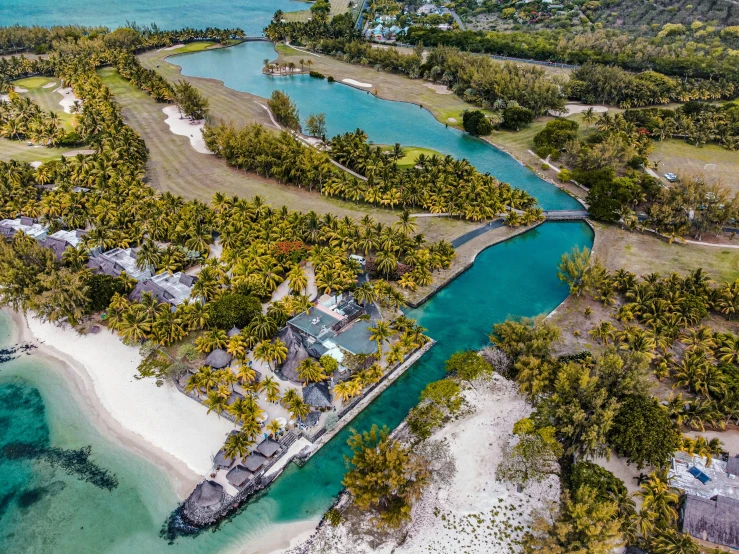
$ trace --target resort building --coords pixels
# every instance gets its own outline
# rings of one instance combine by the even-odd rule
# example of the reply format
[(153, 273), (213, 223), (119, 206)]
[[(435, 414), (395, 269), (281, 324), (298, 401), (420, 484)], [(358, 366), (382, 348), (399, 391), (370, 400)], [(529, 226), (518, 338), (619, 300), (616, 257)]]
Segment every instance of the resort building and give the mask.
[(373, 320), (359, 319), (366, 313), (365, 308), (357, 304), (351, 296), (345, 293), (334, 296), (323, 295), (307, 313), (302, 313), (289, 320), (286, 327), (279, 336), (286, 344), (289, 351), (280, 371), (285, 378), (292, 381), (299, 381), (295, 369), (301, 361), (309, 357), (320, 359), (324, 354), (333, 357), (339, 364), (339, 370), (341, 374), (347, 370), (342, 364), (345, 354), (374, 354), (377, 349), (376, 345), (370, 338), (369, 328), (375, 324)]
[(150, 292), (160, 302), (165, 302), (175, 306), (179, 305), (190, 298), (193, 284), (197, 281), (197, 277), (191, 276), (181, 272), (178, 272), (173, 274), (165, 273), (155, 275), (149, 279), (138, 282), (130, 297), (135, 300), (140, 300), (141, 296), (144, 292)]
[(151, 278), (151, 273), (148, 268), (143, 270), (138, 268), (135, 249), (131, 248), (126, 249), (118, 248), (110, 250), (91, 257), (88, 263), (88, 267), (94, 271), (115, 277), (119, 276), (125, 271), (128, 276), (139, 281)]
[(0, 235), (9, 238), (13, 237), (17, 232), (21, 232), (37, 240), (41, 241), (47, 237), (48, 227), (37, 222), (32, 218), (23, 216), (15, 219), (3, 219), (0, 223)]
[(332, 408), (332, 396), (328, 381), (322, 381), (320, 382), (311, 383), (302, 388), (302, 392), (303, 400), (313, 408), (324, 409)]
[(669, 474), (671, 485), (685, 493), (685, 501), (681, 510), (681, 521), (682, 531), (697, 539), (715, 545), (739, 548), (739, 479), (737, 475), (739, 468), (739, 455), (730, 456), (727, 461), (716, 459), (709, 461), (701, 456), (692, 456), (683, 452), (677, 452), (673, 458)]
[(58, 231), (39, 241), (43, 246), (52, 249), (56, 255), (57, 259), (61, 259), (65, 250), (69, 247), (75, 248), (81, 244), (86, 232), (78, 229), (73, 231), (63, 230)]
[(739, 500), (718, 495), (711, 499), (703, 498), (687, 493), (681, 512), (682, 531), (695, 538), (713, 545), (724, 546), (739, 550)]
[(730, 473), (730, 471), (736, 472), (739, 463), (736, 456), (730, 457), (728, 462), (718, 459), (714, 459), (709, 463), (707, 459), (699, 456), (692, 456), (683, 452), (677, 452), (673, 457), (669, 474), (672, 486), (690, 495), (708, 499), (720, 496), (739, 500), (739, 479), (735, 473)]

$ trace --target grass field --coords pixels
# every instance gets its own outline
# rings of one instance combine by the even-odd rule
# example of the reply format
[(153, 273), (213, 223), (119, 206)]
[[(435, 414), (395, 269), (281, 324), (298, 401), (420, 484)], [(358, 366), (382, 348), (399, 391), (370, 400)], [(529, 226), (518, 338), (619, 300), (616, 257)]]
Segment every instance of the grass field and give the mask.
[[(649, 156), (652, 162), (659, 161), (658, 173), (661, 175), (668, 172), (687, 175), (689, 174), (698, 175), (702, 174), (708, 181), (718, 181), (729, 188), (734, 192), (739, 192), (739, 151), (731, 151), (717, 145), (706, 145), (700, 148), (681, 140), (670, 139), (660, 142), (656, 140), (654, 152)], [(705, 164), (715, 164), (717, 168), (710, 170), (704, 169)]]
[[(50, 77), (31, 77), (14, 81), (13, 85), (26, 89), (28, 91), (19, 93), (21, 97), (29, 97), (45, 111), (53, 111), (58, 115), (66, 131), (72, 131), (74, 116), (65, 112), (59, 103), (62, 98), (61, 94), (54, 91), (60, 84), (58, 79)], [(54, 85), (46, 88), (43, 86), (52, 83)]]
[[(172, 134), (164, 121), (163, 104), (158, 104), (117, 74), (113, 68), (105, 68), (98, 71), (122, 108), (124, 118), (131, 127), (141, 134), (149, 149), (150, 159), (147, 169), (147, 179), (153, 188), (207, 201), (218, 191), (246, 198), (260, 195), (272, 206), (286, 205), (291, 209), (359, 218), (367, 214), (384, 223), (391, 223), (397, 219), (400, 212), (369, 207), (323, 196), (234, 169), (215, 156), (200, 154), (193, 150), (187, 138)], [(271, 126), (265, 110), (255, 103), (256, 97), (228, 89), (215, 80), (187, 78), (209, 98), (212, 116), (225, 119), (229, 117), (239, 125), (256, 122)], [(429, 240), (452, 239), (470, 230), (474, 224), (447, 218), (419, 218), (419, 229)], [(182, 78), (177, 67), (161, 61), (164, 53), (148, 53), (147, 65), (159, 63), (162, 74), (171, 80)]]
[[(595, 223), (596, 235), (594, 250), (606, 268), (613, 270), (625, 268), (639, 275), (654, 272), (665, 275), (675, 272), (683, 274), (702, 267), (713, 279), (724, 281), (732, 281), (739, 278), (739, 249), (730, 248), (708, 247), (676, 243), (670, 244), (647, 233), (623, 231), (619, 227)], [(739, 239), (734, 242), (739, 245)]]
[(15, 160), (22, 162), (34, 162), (38, 161), (44, 163), (48, 161), (60, 159), (62, 154), (70, 150), (69, 148), (29, 147), (27, 141), (17, 141), (0, 138), (0, 160), (4, 161)]

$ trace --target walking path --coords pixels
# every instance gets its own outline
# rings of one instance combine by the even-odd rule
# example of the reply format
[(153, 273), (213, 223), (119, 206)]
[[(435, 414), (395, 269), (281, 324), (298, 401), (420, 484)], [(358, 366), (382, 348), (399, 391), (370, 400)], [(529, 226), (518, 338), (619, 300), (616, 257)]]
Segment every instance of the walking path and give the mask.
[(453, 18), (457, 23), (458, 24), (461, 31), (465, 31), (466, 27), (455, 11), (451, 10), (451, 14)]
[(452, 246), (456, 249), (473, 239), (492, 230), (502, 227), (504, 224), (504, 219), (496, 219), (478, 228), (468, 232), (458, 237), (451, 242)]

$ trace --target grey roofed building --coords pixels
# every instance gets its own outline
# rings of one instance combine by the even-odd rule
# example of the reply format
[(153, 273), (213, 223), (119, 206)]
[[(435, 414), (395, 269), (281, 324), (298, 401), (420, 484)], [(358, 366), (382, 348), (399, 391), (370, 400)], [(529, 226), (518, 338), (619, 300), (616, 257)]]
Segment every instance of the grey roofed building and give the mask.
[(249, 456), (244, 459), (242, 463), (250, 471), (255, 472), (259, 470), (266, 462), (266, 458), (261, 454), (257, 452), (252, 452)]
[(682, 530), (695, 538), (712, 543), (733, 548), (739, 548), (739, 500), (720, 496), (709, 499), (687, 494), (682, 510)]
[(376, 321), (357, 320), (330, 340), (343, 349), (353, 354), (371, 354), (377, 352), (377, 346), (375, 342), (370, 339), (370, 333), (369, 328), (376, 324)]
[(251, 480), (254, 476), (252, 472), (251, 472), (241, 464), (239, 464), (234, 467), (227, 473), (226, 478), (231, 484), (238, 488), (242, 487), (245, 483)]
[(298, 422), (299, 422), (309, 427), (315, 426), (318, 422), (320, 418), (320, 413), (316, 411), (312, 411), (304, 418), (298, 418)]
[(209, 480), (205, 480), (198, 485), (190, 497), (191, 501), (201, 507), (211, 507), (220, 504), (224, 496), (222, 485)]
[(256, 451), (263, 455), (267, 458), (271, 458), (274, 454), (278, 452), (281, 448), (279, 443), (271, 439), (265, 439), (257, 446)]
[(323, 340), (335, 334), (331, 327), (341, 321), (342, 317), (338, 314), (333, 315), (327, 312), (330, 310), (322, 310), (313, 306), (307, 313), (302, 312), (288, 321), (288, 325), (293, 327), (302, 334), (316, 339)]
[(222, 349), (218, 348), (209, 353), (205, 360), (204, 365), (207, 365), (214, 369), (221, 369), (228, 366), (232, 359), (232, 355)]
[(214, 458), (214, 464), (217, 469), (228, 469), (233, 465), (234, 459), (226, 457), (224, 449), (220, 449)]
[(140, 270), (136, 264), (136, 253), (134, 249), (130, 248), (126, 249), (118, 248), (101, 253), (90, 258), (88, 262), (88, 267), (96, 271), (104, 273), (113, 276), (119, 276), (124, 270), (129, 277), (140, 281), (151, 278), (151, 273), (148, 269)]
[(0, 223), (0, 235), (10, 238), (20, 231), (33, 238), (40, 241), (46, 238), (48, 233), (48, 227), (36, 222), (33, 218), (22, 216), (15, 219), (3, 219)]
[(319, 359), (328, 352), (329, 349), (321, 343), (317, 342), (307, 347), (307, 351), (309, 355), (317, 359)]
[(61, 260), (64, 252), (68, 247), (77, 247), (81, 242), (86, 232), (82, 230), (70, 231), (62, 230), (54, 233), (43, 239), (39, 239), (40, 244), (54, 251), (57, 259)]
[(332, 396), (330, 390), (328, 381), (325, 380), (320, 382), (307, 384), (302, 390), (303, 400), (313, 407), (322, 408), (330, 407), (332, 404)]
[(167, 273), (158, 274), (149, 279), (137, 283), (136, 287), (129, 297), (135, 300), (140, 300), (141, 295), (145, 292), (151, 292), (159, 302), (165, 302), (175, 306), (180, 304), (190, 298), (192, 287), (197, 278), (178, 272), (171, 275)]
[(678, 451), (673, 456), (670, 469), (668, 474), (671, 480), (671, 486), (686, 493), (708, 499), (713, 498), (718, 495), (739, 500), (739, 480), (728, 473), (727, 468), (727, 462), (720, 459), (714, 459), (709, 462), (706, 458)]
[(735, 476), (739, 476), (739, 454), (729, 457), (726, 466), (726, 473)]

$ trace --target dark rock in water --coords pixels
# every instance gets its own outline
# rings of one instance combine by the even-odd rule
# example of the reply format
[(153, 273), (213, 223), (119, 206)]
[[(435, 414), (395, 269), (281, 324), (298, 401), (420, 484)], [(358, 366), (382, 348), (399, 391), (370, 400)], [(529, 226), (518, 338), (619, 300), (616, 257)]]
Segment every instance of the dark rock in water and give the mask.
[(0, 519), (1, 521), (4, 514), (12, 503), (15, 495), (14, 491), (9, 493), (1, 497), (0, 498)]
[(112, 490), (118, 486), (118, 481), (115, 475), (89, 460), (91, 452), (91, 445), (75, 450), (69, 450), (53, 447), (40, 447), (32, 444), (15, 442), (5, 445), (0, 454), (10, 460), (32, 459), (44, 461), (54, 467), (59, 467), (70, 475), (74, 475), (81, 480), (103, 489)]
[(14, 359), (18, 357), (18, 354), (23, 353), (29, 354), (31, 350), (32, 350), (38, 347), (34, 344), (28, 343), (20, 344), (7, 348), (0, 349), (0, 364), (7, 362)]

